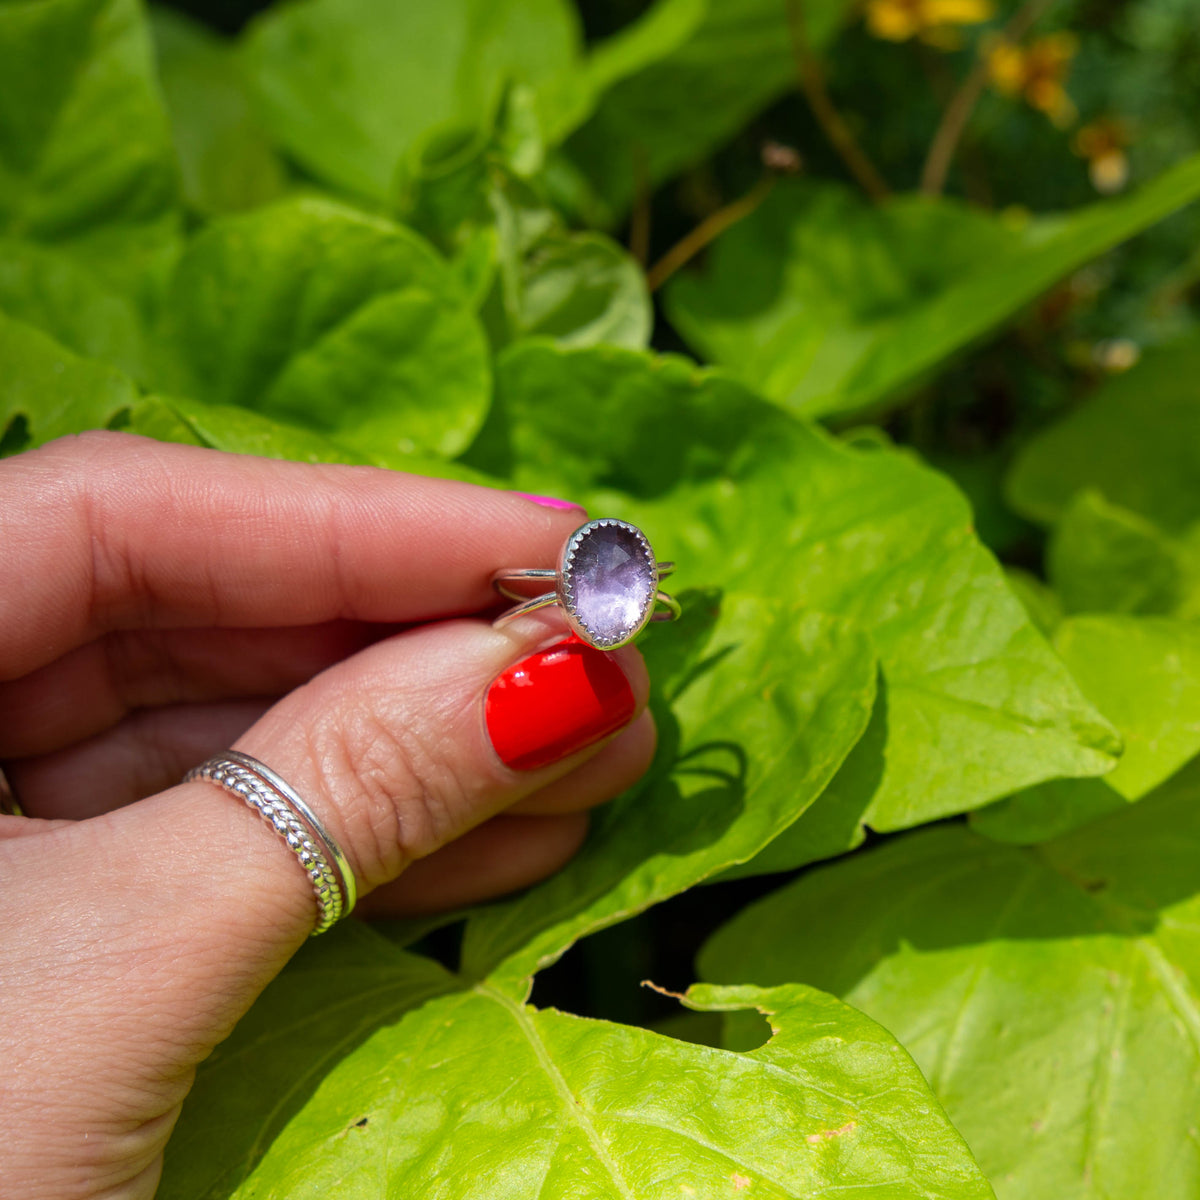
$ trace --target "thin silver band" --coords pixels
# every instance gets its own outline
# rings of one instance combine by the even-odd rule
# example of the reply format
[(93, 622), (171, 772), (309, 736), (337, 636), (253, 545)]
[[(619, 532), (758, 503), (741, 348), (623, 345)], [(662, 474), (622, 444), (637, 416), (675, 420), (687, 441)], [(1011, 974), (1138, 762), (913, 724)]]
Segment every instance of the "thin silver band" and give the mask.
[[(556, 585), (559, 577), (559, 571), (552, 569), (520, 568), (507, 568), (494, 572), (491, 583), (496, 591), (507, 598), (521, 602), (515, 607), (506, 611), (495, 618), (492, 625), (500, 626), (516, 618), (559, 602), (557, 590), (530, 598), (503, 585), (510, 581), (548, 581)], [(656, 612), (649, 618), (653, 621), (675, 620), (679, 618), (682, 610), (677, 600), (662, 590), (655, 590), (655, 602), (664, 605), (666, 611)], [(662, 578), (674, 571), (676, 563), (668, 561), (657, 563), (658, 579)]]
[(239, 797), (276, 830), (299, 860), (313, 887), (318, 907), (318, 918), (311, 936), (325, 932), (338, 920), (351, 912), (356, 902), (356, 882), (349, 864), (337, 842), (300, 796), (277, 774), (255, 758), (237, 751), (229, 750), (206, 761), (188, 772), (183, 781), (206, 780)]

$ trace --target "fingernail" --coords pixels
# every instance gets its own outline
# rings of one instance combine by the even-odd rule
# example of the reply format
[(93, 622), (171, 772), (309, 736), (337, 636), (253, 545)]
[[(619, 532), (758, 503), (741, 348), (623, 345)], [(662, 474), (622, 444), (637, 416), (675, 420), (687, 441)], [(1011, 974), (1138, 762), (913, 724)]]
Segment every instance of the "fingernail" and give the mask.
[(514, 491), (513, 494), (529, 500), (541, 506), (557, 510), (577, 510), (581, 512), (585, 512), (582, 506), (576, 503), (553, 497)]
[(630, 721), (636, 708), (635, 697), (625, 674), (615, 659), (573, 637), (521, 660), (500, 674), (489, 687), (484, 707), (488, 732), (496, 752), (506, 765), (517, 770), (532, 770), (560, 760), (618, 730)]

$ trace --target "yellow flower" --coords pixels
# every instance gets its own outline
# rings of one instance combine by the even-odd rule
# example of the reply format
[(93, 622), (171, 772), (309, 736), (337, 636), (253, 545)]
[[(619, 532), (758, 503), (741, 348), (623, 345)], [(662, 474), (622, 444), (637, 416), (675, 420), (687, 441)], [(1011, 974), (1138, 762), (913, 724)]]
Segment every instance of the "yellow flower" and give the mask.
[(1092, 122), (1080, 129), (1073, 140), (1072, 148), (1075, 153), (1088, 161), (1089, 178), (1097, 190), (1103, 194), (1115, 193), (1124, 187), (1129, 178), (1129, 164), (1125, 149), (1130, 140), (1128, 130), (1122, 122), (1110, 117), (1105, 117)]
[(1077, 39), (1068, 32), (1057, 32), (1034, 40), (1026, 46), (1003, 40), (998, 41), (988, 50), (988, 64), (991, 81), (1000, 92), (1011, 97), (1021, 96), (1032, 106), (1045, 113), (1058, 127), (1069, 125), (1076, 117), (1076, 110), (1065, 89), (1065, 82), (1070, 70), (1071, 62), (1077, 50)]
[(954, 38), (947, 38), (951, 26), (976, 24), (990, 19), (994, 11), (992, 0), (866, 0), (866, 24), (871, 34), (882, 39), (899, 42), (908, 40), (915, 36), (943, 47), (954, 44)]

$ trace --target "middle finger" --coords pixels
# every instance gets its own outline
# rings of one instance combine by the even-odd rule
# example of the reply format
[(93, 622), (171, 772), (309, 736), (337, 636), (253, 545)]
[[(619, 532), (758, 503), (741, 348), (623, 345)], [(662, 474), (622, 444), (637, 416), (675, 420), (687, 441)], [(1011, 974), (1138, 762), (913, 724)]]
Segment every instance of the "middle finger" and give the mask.
[(210, 628), (113, 632), (80, 647), (24, 677), (0, 683), (0, 759), (46, 754), (72, 745), (112, 727), (135, 710), (174, 704), (281, 695), (394, 630), (386, 626), (341, 620), (303, 627), (251, 629)]

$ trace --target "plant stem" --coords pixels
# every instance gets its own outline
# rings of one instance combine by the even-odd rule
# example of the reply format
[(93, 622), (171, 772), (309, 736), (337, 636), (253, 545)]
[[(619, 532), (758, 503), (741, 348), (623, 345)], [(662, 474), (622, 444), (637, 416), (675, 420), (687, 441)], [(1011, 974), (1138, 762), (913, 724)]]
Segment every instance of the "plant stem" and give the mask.
[(726, 230), (752, 213), (767, 196), (775, 183), (776, 175), (764, 174), (749, 192), (712, 213), (671, 248), (647, 272), (647, 284), (650, 291), (656, 291), (675, 273)]
[(788, 19), (793, 54), (800, 86), (817, 121), (829, 142), (851, 174), (873, 201), (881, 201), (890, 194), (890, 190), (878, 171), (857, 142), (849, 127), (833, 103), (826, 87), (823, 67), (808, 44), (803, 4), (803, 0), (788, 0)]
[[(931, 144), (921, 175), (920, 190), (927, 195), (941, 195), (949, 170), (967, 123), (987, 84), (989, 67), (987, 58), (980, 55), (947, 105)], [(1002, 39), (1012, 42), (1020, 41), (1055, 0), (1027, 0), (1003, 29)]]
[(634, 202), (630, 217), (629, 238), (629, 252), (639, 265), (644, 267), (648, 259), (651, 233), (651, 191), (649, 179), (648, 157), (642, 145), (634, 145), (633, 153)]

